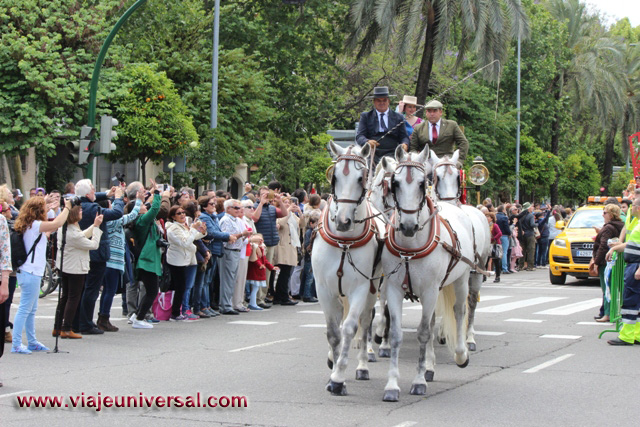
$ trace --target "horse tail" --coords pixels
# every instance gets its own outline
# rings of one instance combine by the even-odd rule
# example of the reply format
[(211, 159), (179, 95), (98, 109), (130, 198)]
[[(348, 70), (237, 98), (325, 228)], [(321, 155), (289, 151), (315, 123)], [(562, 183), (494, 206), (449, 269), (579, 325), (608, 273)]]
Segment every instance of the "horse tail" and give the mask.
[[(446, 286), (440, 291), (436, 306), (436, 316), (441, 316), (441, 335), (446, 339), (446, 343), (452, 355), (455, 354), (455, 348), (457, 340), (457, 328), (454, 310), (454, 306), (456, 299), (454, 284)], [(468, 302), (465, 300), (465, 311), (463, 331), (466, 331), (468, 323)]]

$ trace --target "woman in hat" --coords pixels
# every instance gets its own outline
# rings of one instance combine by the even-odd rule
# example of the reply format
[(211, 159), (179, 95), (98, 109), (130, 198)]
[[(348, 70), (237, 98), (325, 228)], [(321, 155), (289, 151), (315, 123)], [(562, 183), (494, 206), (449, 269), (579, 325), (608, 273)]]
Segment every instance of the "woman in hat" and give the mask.
[(405, 117), (405, 125), (407, 133), (410, 138), (415, 126), (422, 122), (422, 119), (416, 116), (415, 115), (417, 108), (417, 97), (413, 96), (405, 95), (402, 100), (398, 105), (396, 111), (399, 113), (403, 113)]

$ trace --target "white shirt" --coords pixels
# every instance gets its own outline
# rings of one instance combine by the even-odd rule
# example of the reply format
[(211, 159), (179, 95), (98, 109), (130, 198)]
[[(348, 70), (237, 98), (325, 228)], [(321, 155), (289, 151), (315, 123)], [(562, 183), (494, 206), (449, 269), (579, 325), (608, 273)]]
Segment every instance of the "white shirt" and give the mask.
[[(44, 232), (42, 237), (35, 248), (35, 257), (33, 257), (33, 263), (31, 262), (33, 253), (28, 256), (26, 262), (20, 267), (20, 271), (30, 273), (37, 276), (43, 276), (46, 262), (46, 248), (48, 239)], [(32, 223), (31, 227), (26, 230), (23, 236), (23, 240), (25, 245), (25, 251), (28, 253), (36, 240), (40, 234), (39, 229), (42, 221), (37, 220)]]
[[(382, 113), (376, 110), (378, 124), (379, 132), (385, 132), (389, 130), (388, 120), (389, 114), (389, 109), (386, 110), (386, 111)], [(383, 113), (384, 115), (383, 120), (388, 130), (384, 130), (381, 126), (380, 128), (380, 118)]]
[[(226, 212), (224, 216), (220, 221), (220, 227), (221, 231), (226, 233), (233, 234), (239, 234), (246, 230), (246, 227), (244, 221), (227, 213)], [(226, 242), (223, 244), (226, 249), (234, 249), (241, 250), (243, 247), (243, 238), (239, 238), (233, 243)]]
[[(430, 122), (428, 122), (429, 127), (428, 131), (429, 141), (433, 142), (432, 138), (433, 134), (433, 124)], [(436, 125), (436, 129), (438, 137), (439, 139), (440, 131), (441, 120), (440, 120), (434, 125)]]

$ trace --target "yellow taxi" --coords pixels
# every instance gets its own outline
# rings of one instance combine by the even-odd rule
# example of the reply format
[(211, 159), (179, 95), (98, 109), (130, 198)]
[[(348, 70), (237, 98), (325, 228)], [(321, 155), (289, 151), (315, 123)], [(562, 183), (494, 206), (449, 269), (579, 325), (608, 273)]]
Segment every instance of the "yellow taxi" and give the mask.
[(556, 221), (556, 228), (564, 230), (550, 243), (549, 254), (549, 279), (552, 284), (560, 285), (565, 284), (567, 275), (585, 279), (589, 277), (589, 263), (593, 255), (594, 239), (597, 233), (594, 227), (601, 228), (604, 224), (603, 211), (605, 196), (588, 197), (588, 204), (576, 210), (567, 223), (560, 221)]

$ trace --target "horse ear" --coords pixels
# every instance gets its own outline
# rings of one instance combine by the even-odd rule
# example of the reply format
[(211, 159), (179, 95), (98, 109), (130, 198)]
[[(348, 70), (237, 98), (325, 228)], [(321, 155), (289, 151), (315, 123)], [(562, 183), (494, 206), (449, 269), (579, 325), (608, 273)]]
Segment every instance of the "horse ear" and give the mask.
[(459, 159), (459, 149), (457, 149), (453, 154), (451, 158), (451, 160), (454, 164), (458, 164), (457, 163)]
[(360, 151), (360, 155), (365, 159), (369, 157), (371, 153), (371, 148), (369, 144), (365, 144), (361, 149)]
[(430, 154), (429, 161), (431, 164), (433, 166), (440, 161), (440, 157), (439, 159), (433, 150), (430, 150)]
[(396, 161), (400, 162), (404, 161), (407, 155), (402, 145), (398, 145), (395, 151), (395, 157)]
[(418, 156), (417, 161), (421, 163), (426, 163), (430, 156), (430, 150), (428, 146), (429, 145), (425, 145), (424, 149), (422, 150)]
[(333, 142), (333, 140), (329, 141), (329, 146), (332, 157), (335, 158), (339, 156), (345, 152), (345, 150), (341, 147)]

